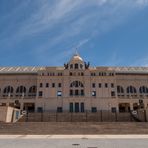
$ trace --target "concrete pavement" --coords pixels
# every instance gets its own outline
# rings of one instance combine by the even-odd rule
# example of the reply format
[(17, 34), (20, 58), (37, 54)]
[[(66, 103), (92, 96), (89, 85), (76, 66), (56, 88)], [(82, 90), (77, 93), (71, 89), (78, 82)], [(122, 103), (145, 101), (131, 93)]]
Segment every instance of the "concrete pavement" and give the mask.
[(139, 147), (143, 148), (147, 148), (148, 146), (148, 135), (102, 135), (56, 135), (35, 135), (37, 136), (31, 135), (14, 135), (16, 136), (10, 135), (1, 135), (0, 138), (0, 148), (46, 148), (126, 148), (139, 148)]
[(0, 135), (0, 139), (148, 139), (148, 135)]

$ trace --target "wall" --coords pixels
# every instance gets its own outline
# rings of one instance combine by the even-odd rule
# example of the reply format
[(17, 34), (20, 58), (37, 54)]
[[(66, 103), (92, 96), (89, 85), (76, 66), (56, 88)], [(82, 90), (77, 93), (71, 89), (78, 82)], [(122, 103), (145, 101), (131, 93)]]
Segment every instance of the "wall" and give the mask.
[(0, 123), (1, 121), (4, 122), (6, 121), (7, 111), (7, 107), (3, 106), (0, 106)]
[(18, 114), (17, 118), (21, 117), (20, 116), (20, 114), (19, 110), (11, 107), (4, 106), (0, 106), (0, 122), (9, 122), (7, 123), (12, 122), (13, 122), (17, 121), (16, 116), (16, 112), (18, 112)]

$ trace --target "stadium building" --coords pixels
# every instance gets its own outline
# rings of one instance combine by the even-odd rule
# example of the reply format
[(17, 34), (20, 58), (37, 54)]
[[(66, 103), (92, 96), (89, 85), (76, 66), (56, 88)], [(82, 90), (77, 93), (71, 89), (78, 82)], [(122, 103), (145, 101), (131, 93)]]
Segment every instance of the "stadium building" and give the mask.
[(112, 112), (127, 112), (141, 108), (146, 109), (148, 106), (148, 67), (92, 67), (89, 62), (85, 62), (77, 53), (62, 67), (0, 67), (0, 106), (9, 106), (18, 108), (22, 110), (26, 110), (35, 112), (48, 111), (53, 111), (62, 112), (66, 111), (71, 112), (86, 112), (84, 111), (96, 112), (100, 110), (108, 110)]

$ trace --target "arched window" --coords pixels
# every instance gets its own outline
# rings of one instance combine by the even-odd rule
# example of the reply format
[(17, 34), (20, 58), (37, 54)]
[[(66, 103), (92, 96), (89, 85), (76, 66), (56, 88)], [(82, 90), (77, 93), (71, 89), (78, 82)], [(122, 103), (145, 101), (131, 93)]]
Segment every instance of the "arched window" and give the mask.
[(117, 93), (124, 93), (124, 90), (122, 86), (117, 86)]
[(14, 89), (13, 88), (12, 86), (8, 86), (4, 88), (3, 94), (4, 96), (8, 96), (12, 94)]
[(148, 93), (148, 88), (144, 86), (141, 86), (139, 89), (139, 93)]
[(26, 94), (26, 88), (23, 86), (19, 86), (16, 90), (16, 95), (18, 96), (22, 96)]
[(35, 86), (33, 86), (29, 88), (29, 94), (27, 95), (32, 96), (36, 96), (37, 87)]
[(35, 87), (37, 86), (33, 86), (29, 88), (29, 93), (36, 93), (37, 88)]
[(127, 87), (127, 93), (131, 93), (132, 94), (137, 92), (135, 87), (132, 86), (128, 86), (130, 87)]
[(79, 81), (73, 81), (70, 85), (70, 87), (84, 87), (83, 83)]
[(70, 69), (73, 69), (73, 64), (71, 64), (70, 67)]
[(80, 63), (80, 68), (83, 69), (83, 65), (81, 64)]
[(82, 82), (78, 81), (73, 81), (70, 85), (71, 89), (70, 90), (70, 96), (84, 96), (84, 86)]
[(79, 67), (77, 63), (75, 65), (75, 69), (78, 69)]

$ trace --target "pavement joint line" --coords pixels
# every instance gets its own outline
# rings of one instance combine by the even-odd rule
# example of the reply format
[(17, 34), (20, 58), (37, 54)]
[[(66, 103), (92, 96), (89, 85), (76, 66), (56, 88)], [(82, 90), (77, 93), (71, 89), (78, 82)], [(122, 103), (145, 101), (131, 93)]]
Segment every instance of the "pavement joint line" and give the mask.
[(88, 139), (148, 139), (148, 135), (0, 135), (0, 139), (46, 139), (44, 138), (49, 139), (85, 139), (83, 138)]

